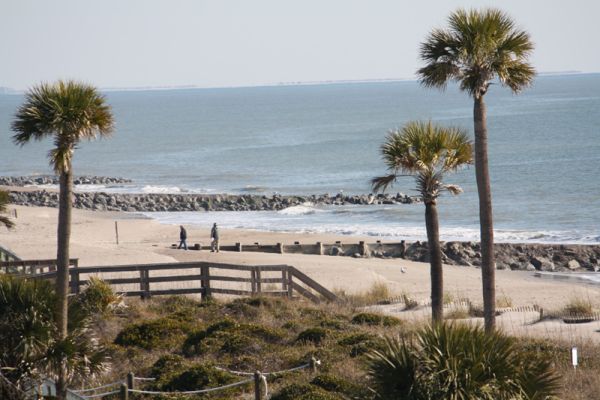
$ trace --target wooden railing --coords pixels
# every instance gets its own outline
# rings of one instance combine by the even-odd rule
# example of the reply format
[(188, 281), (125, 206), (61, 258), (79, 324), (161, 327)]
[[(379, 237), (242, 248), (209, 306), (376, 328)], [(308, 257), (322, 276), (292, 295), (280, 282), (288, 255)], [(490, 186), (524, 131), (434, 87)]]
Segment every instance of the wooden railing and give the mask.
[[(56, 259), (42, 259), (40, 260), (22, 260), (0, 261), (0, 273), (17, 274), (38, 274), (56, 271), (57, 265)], [(78, 259), (70, 259), (70, 267), (78, 268)]]
[[(147, 298), (158, 295), (200, 294), (204, 299), (216, 294), (248, 296), (260, 294), (293, 298), (298, 293), (314, 302), (327, 301), (336, 301), (337, 297), (327, 289), (294, 267), (286, 265), (240, 265), (203, 262), (185, 262), (177, 263), (79, 267), (70, 269), (70, 292), (77, 293), (88, 283), (91, 276), (98, 276), (111, 285), (134, 285), (133, 289), (116, 289), (116, 292), (126, 296), (137, 296)], [(245, 284), (247, 289), (215, 287), (214, 282), (229, 282)], [(155, 287), (159, 283), (195, 283), (190, 287), (181, 288), (165, 287)], [(189, 273), (184, 275), (155, 275), (161, 271), (180, 271), (193, 270)], [(56, 271), (35, 274), (30, 277), (53, 279), (56, 275)]]
[(0, 262), (19, 260), (21, 259), (11, 251), (0, 246)]

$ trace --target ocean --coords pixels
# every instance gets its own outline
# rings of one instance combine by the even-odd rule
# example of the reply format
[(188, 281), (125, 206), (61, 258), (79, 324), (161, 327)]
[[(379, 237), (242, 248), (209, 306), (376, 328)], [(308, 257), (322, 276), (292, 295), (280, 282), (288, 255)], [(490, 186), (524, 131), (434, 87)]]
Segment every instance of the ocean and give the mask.
[[(410, 120), (423, 119), (464, 128), (472, 135), (472, 100), (451, 84), (445, 92), (423, 88), (415, 81), (383, 82), (211, 89), (112, 91), (105, 93), (116, 119), (116, 129), (111, 139), (81, 143), (74, 156), (75, 175), (119, 176), (132, 179), (134, 184), (110, 187), (95, 186), (84, 189), (123, 192), (166, 192), (280, 194), (370, 193), (370, 178), (386, 173), (378, 151), (388, 131)], [(489, 151), (496, 236), (499, 242), (600, 243), (600, 74), (539, 76), (532, 87), (517, 96), (499, 85), (493, 85), (486, 96), (488, 111)], [(402, 205), (319, 207), (308, 204), (276, 212), (151, 213), (145, 215), (165, 223), (205, 225), (219, 222), (222, 227), (295, 232), (316, 232), (371, 236), (375, 238), (416, 240), (425, 238), (423, 204)], [(473, 166), (446, 177), (446, 182), (460, 185), (465, 192), (458, 196), (443, 195), (439, 202), (441, 240), (478, 240), (478, 206)], [(10, 122), (23, 97), (19, 95), (0, 95), (0, 175), (51, 174), (46, 155), (52, 144), (50, 140), (28, 144), (20, 149), (11, 142)], [(390, 191), (414, 195), (414, 178), (402, 177)]]

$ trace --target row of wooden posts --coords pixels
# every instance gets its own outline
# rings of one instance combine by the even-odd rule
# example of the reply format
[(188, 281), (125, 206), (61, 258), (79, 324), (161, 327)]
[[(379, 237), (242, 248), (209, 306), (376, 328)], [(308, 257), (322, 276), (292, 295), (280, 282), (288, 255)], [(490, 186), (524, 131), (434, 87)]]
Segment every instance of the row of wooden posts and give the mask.
[[(131, 372), (127, 376), (125, 382), (121, 384), (119, 391), (119, 400), (129, 400), (129, 395), (131, 391), (136, 389), (135, 383), (136, 379), (135, 375)], [(263, 396), (264, 390), (262, 383), (263, 377), (263, 373), (257, 370), (252, 374), (253, 378), (254, 394), (254, 400), (262, 400), (266, 397)], [(313, 375), (317, 375), (318, 364), (319, 362), (313, 357), (311, 357), (308, 364), (308, 369)], [(177, 392), (170, 392), (170, 394), (177, 394)]]

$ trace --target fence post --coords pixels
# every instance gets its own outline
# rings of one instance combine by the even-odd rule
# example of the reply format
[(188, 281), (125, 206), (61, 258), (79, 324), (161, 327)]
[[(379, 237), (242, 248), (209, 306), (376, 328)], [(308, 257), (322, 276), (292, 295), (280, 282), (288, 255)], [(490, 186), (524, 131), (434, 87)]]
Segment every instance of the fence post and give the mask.
[(288, 288), (286, 287), (288, 286), (287, 283), (288, 278), (287, 277), (287, 271), (286, 267), (283, 267), (281, 273), (282, 271), (282, 290), (283, 292), (287, 292)]
[(367, 248), (364, 241), (359, 241), (359, 252), (361, 256), (365, 256), (367, 253)]
[(316, 374), (317, 372), (317, 361), (314, 356), (311, 356), (311, 358), (309, 362), (309, 365), (311, 373)]
[(317, 253), (319, 255), (323, 255), (323, 246), (322, 242), (318, 242), (316, 243)]
[(120, 388), (120, 400), (128, 400), (129, 396), (128, 395), (128, 388), (126, 384), (122, 384)]
[(76, 294), (80, 292), (80, 278), (79, 273), (76, 268), (71, 268), (73, 269), (69, 269), (70, 278), (71, 293), (72, 293)]
[(235, 245), (237, 253), (238, 252), (242, 252), (242, 244), (238, 242)]
[(293, 284), (292, 286), (293, 278), (293, 272), (290, 266), (286, 266), (287, 271), (287, 275), (288, 283), (287, 281), (288, 298), (291, 299), (293, 298)]
[(278, 253), (280, 254), (284, 254), (284, 247), (283, 243), (279, 242), (278, 242), (276, 246), (277, 248)]
[(250, 271), (251, 277), (251, 291), (254, 296), (257, 292), (257, 283), (256, 279), (257, 279), (256, 267), (252, 267)]
[(201, 284), (201, 288), (203, 289), (202, 298), (203, 301), (207, 300), (211, 297), (210, 284), (210, 269), (208, 265), (202, 265), (201, 268), (201, 277), (202, 275)]
[(129, 372), (127, 375), (126, 382), (128, 390), (129, 389), (134, 389), (134, 376), (133, 372)]
[(142, 299), (146, 299), (150, 298), (150, 284), (148, 280), (149, 278), (149, 271), (145, 269), (140, 269), (140, 291), (142, 291), (141, 297)]
[(260, 267), (256, 267), (256, 282), (257, 292), (260, 294), (262, 291), (261, 272), (261, 268)]
[(254, 395), (255, 400), (260, 400), (262, 399), (261, 392), (261, 372), (257, 370), (254, 374), (254, 389), (255, 397)]

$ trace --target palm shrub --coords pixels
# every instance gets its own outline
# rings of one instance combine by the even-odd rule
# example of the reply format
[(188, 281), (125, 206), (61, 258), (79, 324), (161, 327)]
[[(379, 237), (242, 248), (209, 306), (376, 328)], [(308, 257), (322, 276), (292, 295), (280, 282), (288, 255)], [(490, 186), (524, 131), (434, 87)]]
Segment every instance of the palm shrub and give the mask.
[(487, 334), (482, 328), (464, 325), (446, 324), (436, 324), (422, 329), (411, 339), (386, 338), (387, 345), (384, 350), (368, 353), (368, 372), (373, 388), (382, 400), (400, 399), (411, 400), (440, 399), (489, 400), (534, 400), (549, 399), (558, 394), (561, 386), (560, 378), (553, 368), (551, 362), (531, 353), (518, 350), (516, 340), (497, 331)]
[(492, 208), (490, 178), (488, 169), (487, 138), (487, 113), (484, 98), (495, 79), (515, 93), (530, 85), (535, 75), (535, 70), (528, 62), (528, 58), (534, 47), (528, 33), (517, 28), (512, 18), (502, 11), (493, 8), (489, 9), (468, 11), (460, 9), (450, 15), (448, 19), (449, 25), (448, 29), (436, 29), (431, 32), (421, 46), (420, 55), (425, 64), (417, 73), (423, 86), (444, 89), (449, 81), (457, 81), (461, 90), (467, 92), (474, 100), (475, 168), (479, 200), (482, 263), (481, 268), (482, 273), (485, 327), (488, 332), (495, 328), (495, 274)]
[(69, 335), (63, 339), (57, 334), (59, 329), (54, 318), (54, 312), (58, 298), (50, 281), (30, 280), (4, 275), (0, 277), (0, 369), (4, 376), (16, 385), (22, 385), (27, 378), (34, 378), (42, 374), (55, 379), (61, 370), (65, 372), (66, 384), (82, 377), (90, 378), (107, 368), (107, 358), (104, 349), (98, 345), (91, 329), (91, 321), (94, 313), (78, 306), (86, 295), (86, 291), (72, 297), (69, 306), (73, 310), (69, 314)]

